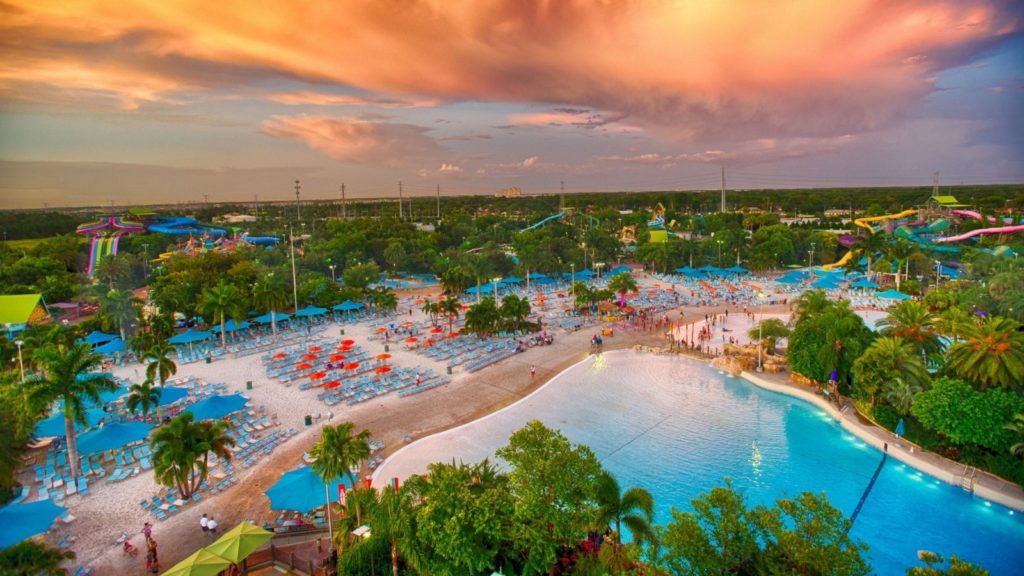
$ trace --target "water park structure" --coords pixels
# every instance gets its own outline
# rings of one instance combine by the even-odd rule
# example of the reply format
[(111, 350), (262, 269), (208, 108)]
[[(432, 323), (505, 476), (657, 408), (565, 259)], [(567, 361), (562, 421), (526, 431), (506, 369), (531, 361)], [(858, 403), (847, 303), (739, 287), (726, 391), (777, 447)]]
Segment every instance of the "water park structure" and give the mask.
[(519, 231), (524, 232), (538, 229), (549, 223), (556, 221), (561, 221), (571, 226), (582, 227), (598, 226), (600, 222), (597, 218), (573, 208), (564, 208), (557, 213), (547, 217)]
[(78, 226), (76, 233), (92, 237), (89, 252), (89, 258), (86, 273), (89, 277), (93, 276), (98, 265), (105, 259), (117, 254), (120, 238), (125, 234), (145, 232), (146, 228), (143, 223), (124, 219), (119, 216), (106, 216), (95, 222), (88, 223)]

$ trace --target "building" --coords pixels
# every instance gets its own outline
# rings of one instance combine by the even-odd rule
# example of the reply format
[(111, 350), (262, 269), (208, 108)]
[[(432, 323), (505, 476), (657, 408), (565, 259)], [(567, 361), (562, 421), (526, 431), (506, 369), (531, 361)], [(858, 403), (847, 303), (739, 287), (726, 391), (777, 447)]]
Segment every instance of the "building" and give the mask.
[(0, 295), (0, 325), (9, 336), (17, 332), (23, 331), (29, 325), (45, 323), (52, 320), (43, 300), (42, 294)]
[(495, 197), (502, 198), (518, 198), (522, 196), (522, 190), (517, 187), (511, 187), (504, 189), (500, 190), (494, 194)]

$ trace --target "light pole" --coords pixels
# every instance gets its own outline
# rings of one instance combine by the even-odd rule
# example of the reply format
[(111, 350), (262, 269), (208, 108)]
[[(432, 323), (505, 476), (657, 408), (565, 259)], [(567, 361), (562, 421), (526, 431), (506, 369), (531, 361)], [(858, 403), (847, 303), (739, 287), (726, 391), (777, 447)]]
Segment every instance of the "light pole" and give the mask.
[(812, 242), (810, 246), (809, 265), (809, 267), (813, 275), (814, 270), (813, 269), (813, 260), (815, 248), (815, 243)]
[(573, 307), (576, 308), (575, 293), (575, 263), (570, 263), (571, 271), (570, 284), (571, 296), (573, 300)]
[(601, 278), (601, 274), (602, 270), (605, 266), (605, 262), (598, 262), (593, 264), (593, 266), (597, 269), (598, 275), (598, 280), (602, 279)]
[(332, 278), (332, 282), (336, 282), (335, 273), (336, 265), (332, 264), (328, 266), (331, 272)]
[(494, 298), (496, 303), (498, 302), (498, 284), (503, 279), (500, 277), (496, 277), (491, 280), (493, 287), (494, 294)]
[(587, 267), (587, 259), (586, 246), (586, 242), (582, 242), (581, 246), (583, 253), (583, 261), (584, 267), (582, 268), (586, 269)]
[(721, 260), (722, 254), (722, 247), (723, 241), (720, 239), (717, 240), (718, 248), (718, 260), (717, 264), (720, 265), (722, 264)]
[(22, 352), (22, 348), (24, 344), (24, 341), (20, 339), (14, 341), (18, 351), (18, 357), (20, 376), (21, 382), (24, 383), (25, 379), (25, 375), (23, 361)]

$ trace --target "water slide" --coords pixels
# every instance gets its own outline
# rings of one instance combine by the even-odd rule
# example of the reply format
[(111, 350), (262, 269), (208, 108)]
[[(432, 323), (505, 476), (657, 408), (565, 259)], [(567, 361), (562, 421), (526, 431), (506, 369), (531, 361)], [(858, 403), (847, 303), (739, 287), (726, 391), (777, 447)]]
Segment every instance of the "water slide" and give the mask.
[(840, 260), (834, 263), (821, 266), (823, 270), (828, 271), (844, 267), (850, 260), (854, 255), (852, 250), (846, 253)]
[(207, 235), (218, 237), (223, 237), (228, 235), (228, 230), (222, 227), (200, 223), (195, 218), (187, 217), (159, 217), (156, 222), (148, 226), (149, 232), (172, 235), (194, 235), (198, 236)]
[(268, 236), (264, 237), (244, 235), (241, 239), (249, 244), (261, 246), (274, 246), (281, 240), (277, 237), (272, 237)]
[(558, 213), (548, 217), (520, 231), (523, 232), (531, 230), (536, 229), (551, 221), (560, 219), (566, 215), (566, 211), (562, 211)]
[[(979, 221), (983, 220), (983, 216), (979, 213), (975, 211), (965, 210), (951, 210), (954, 215), (967, 217)], [(1013, 222), (1012, 218), (1004, 218), (1001, 222), (993, 217), (988, 217), (987, 219), (989, 223), (995, 223), (1012, 224)]]
[(936, 245), (944, 239), (932, 239), (922, 236), (922, 234), (934, 234), (948, 229), (949, 223), (944, 219), (938, 219), (926, 226), (918, 229), (912, 229), (907, 226), (899, 226), (895, 231), (896, 236), (902, 238), (919, 245), (924, 249), (935, 252), (952, 254), (961, 252), (958, 246), (946, 246)]
[(88, 276), (92, 277), (97, 267), (104, 259), (117, 254), (120, 239), (124, 234), (144, 232), (146, 227), (141, 223), (127, 220), (118, 217), (105, 217), (95, 222), (83, 224), (78, 227), (76, 233), (93, 236), (89, 251), (89, 260), (86, 271)]
[(869, 222), (889, 221), (907, 217), (918, 213), (918, 211), (914, 209), (909, 209), (896, 214), (878, 216), (874, 217), (866, 217), (855, 219), (854, 223), (858, 226), (865, 228), (872, 233), (875, 233), (875, 228), (870, 225)]
[(938, 244), (945, 243), (959, 242), (979, 235), (1006, 234), (1024, 232), (1024, 225), (1012, 225), (1010, 226), (995, 227), (976, 229), (959, 235), (935, 239), (934, 242)]

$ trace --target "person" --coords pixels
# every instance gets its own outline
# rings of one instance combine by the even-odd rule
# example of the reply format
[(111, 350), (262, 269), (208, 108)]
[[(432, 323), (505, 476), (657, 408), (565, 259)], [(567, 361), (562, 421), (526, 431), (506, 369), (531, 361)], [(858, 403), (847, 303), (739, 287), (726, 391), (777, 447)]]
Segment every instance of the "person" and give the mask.
[(208, 529), (211, 536), (215, 536), (217, 528), (217, 523), (213, 517), (210, 517), (207, 524)]
[(145, 522), (142, 531), (144, 535), (147, 542), (152, 539), (152, 526), (149, 522)]
[(536, 367), (534, 366), (532, 366), (530, 372), (531, 378), (534, 378), (536, 374)]
[(149, 539), (147, 545), (146, 568), (149, 571), (154, 574), (159, 573), (159, 563), (157, 551), (157, 545), (155, 540)]
[(209, 520), (208, 515), (204, 513), (200, 520), (200, 524), (201, 528), (204, 533), (209, 531)]

